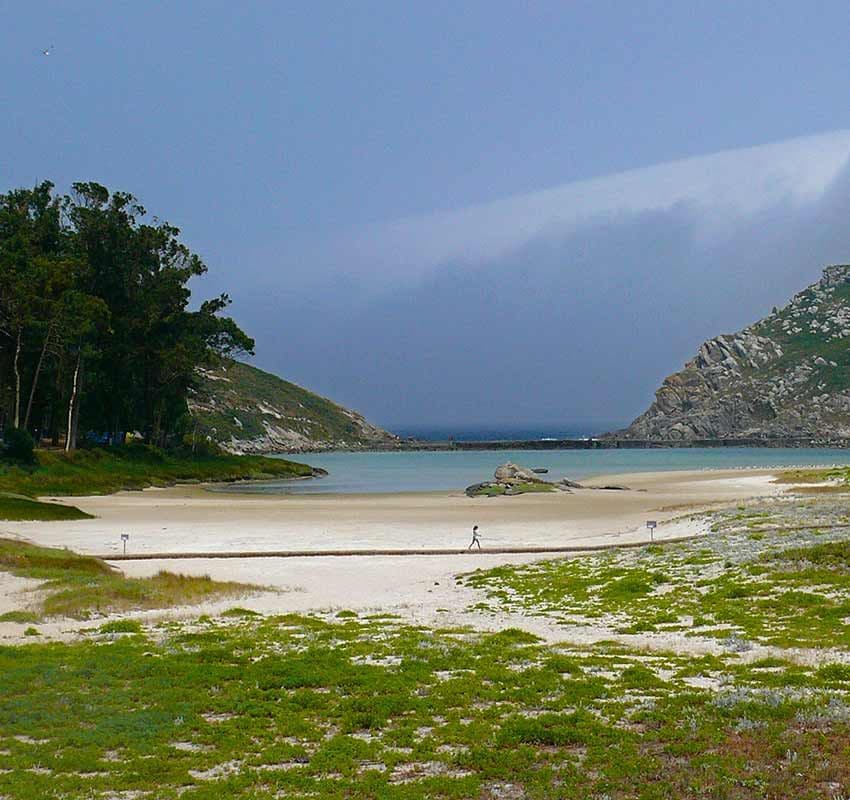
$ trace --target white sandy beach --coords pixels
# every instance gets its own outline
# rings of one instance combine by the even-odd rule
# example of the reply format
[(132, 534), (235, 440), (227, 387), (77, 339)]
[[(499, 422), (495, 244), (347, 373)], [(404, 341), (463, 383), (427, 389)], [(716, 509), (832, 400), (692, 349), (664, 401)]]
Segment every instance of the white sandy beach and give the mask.
[[(72, 522), (3, 523), (2, 531), (43, 545), (65, 547), (82, 553), (103, 554), (121, 551), (121, 533), (129, 534), (129, 551), (154, 553), (395, 548), (439, 548), (467, 546), (472, 524), (480, 525), (484, 546), (597, 545), (647, 540), (646, 519), (658, 519), (657, 539), (706, 533), (704, 522), (688, 520), (689, 512), (783, 491), (769, 471), (732, 470), (724, 471), (670, 472), (607, 476), (587, 484), (629, 486), (629, 491), (601, 490), (472, 499), (461, 493), (374, 495), (246, 495), (209, 492), (195, 485), (68, 500), (97, 518)], [(473, 601), (452, 579), (460, 572), (507, 563), (523, 563), (547, 557), (538, 554), (520, 555), (476, 553), (453, 556), (387, 556), (158, 560), (115, 562), (129, 576), (146, 576), (163, 569), (255, 584), (273, 589), (238, 600), (240, 605), (267, 612), (346, 609), (393, 612), (417, 621), (440, 619)], [(235, 605), (232, 598), (202, 610), (212, 612)], [(198, 607), (168, 613), (198, 614)]]

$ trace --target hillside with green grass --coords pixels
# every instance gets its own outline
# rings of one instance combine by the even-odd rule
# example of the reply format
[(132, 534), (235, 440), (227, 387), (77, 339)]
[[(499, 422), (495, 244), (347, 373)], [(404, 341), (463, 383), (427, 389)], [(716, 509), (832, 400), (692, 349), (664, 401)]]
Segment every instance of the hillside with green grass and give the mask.
[(850, 265), (838, 265), (825, 268), (821, 280), (797, 294), (787, 305), (738, 333), (719, 336), (702, 344), (694, 358), (681, 370), (665, 379), (649, 409), (617, 436), (622, 438), (688, 440), (686, 439), (756, 437), (781, 439), (807, 437), (824, 440), (850, 436)]
[(274, 375), (240, 362), (229, 360), (216, 370), (199, 370), (199, 384), (189, 397), (189, 408), (197, 427), (197, 435), (209, 438), (231, 453), (250, 453), (298, 452), (332, 449), (386, 448), (397, 444), (397, 437), (371, 424), (361, 415)]

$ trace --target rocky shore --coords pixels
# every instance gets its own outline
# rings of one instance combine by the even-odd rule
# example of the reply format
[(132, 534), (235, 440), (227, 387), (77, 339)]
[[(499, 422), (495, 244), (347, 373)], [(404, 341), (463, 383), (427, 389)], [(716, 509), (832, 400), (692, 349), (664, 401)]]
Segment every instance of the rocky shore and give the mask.
[(522, 466), (507, 461), (494, 471), (494, 480), (474, 484), (466, 488), (465, 493), (470, 497), (514, 496), (531, 492), (570, 492), (575, 489), (610, 490), (626, 490), (627, 487), (619, 485), (610, 485), (587, 487), (568, 478), (553, 482), (539, 477), (549, 471), (544, 469), (535, 469)]

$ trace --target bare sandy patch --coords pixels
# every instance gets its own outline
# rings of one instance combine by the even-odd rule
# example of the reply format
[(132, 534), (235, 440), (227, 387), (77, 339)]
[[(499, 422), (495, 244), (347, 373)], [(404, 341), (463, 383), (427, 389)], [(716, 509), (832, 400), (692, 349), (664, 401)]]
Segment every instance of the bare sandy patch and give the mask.
[[(549, 640), (562, 641), (569, 635), (593, 640), (609, 633), (577, 627), (573, 631), (531, 618), (493, 618), (466, 610), (480, 598), (472, 591), (455, 583), (456, 574), (503, 564), (524, 564), (554, 556), (542, 554), (488, 554), (486, 547), (613, 545), (648, 541), (646, 519), (657, 519), (656, 540), (707, 534), (707, 523), (695, 515), (682, 515), (681, 507), (697, 510), (784, 492), (786, 487), (771, 483), (775, 470), (724, 470), (616, 475), (587, 481), (588, 485), (617, 484), (631, 487), (631, 491), (577, 490), (572, 493), (537, 494), (506, 498), (469, 498), (459, 492), (383, 495), (225, 495), (187, 486), (73, 499), (73, 503), (97, 518), (71, 522), (7, 523), (5, 527), (39, 544), (64, 547), (83, 553), (121, 552), (121, 533), (129, 534), (129, 551), (154, 553), (393, 548), (436, 548), (466, 546), (472, 524), (480, 525), (485, 551), (446, 556), (380, 556), (288, 558), (156, 560), (114, 563), (129, 576), (142, 577), (166, 570), (268, 587), (271, 591), (190, 607), (131, 615), (144, 621), (218, 614), (235, 604), (262, 613), (357, 611), (361, 613), (394, 613), (404, 619), (431, 625), (475, 624), (489, 630), (518, 625)], [(0, 573), (0, 607), (20, 608), (18, 592), (34, 584)], [(67, 638), (82, 626), (59, 620), (38, 625), (45, 638)], [(20, 625), (2, 635), (21, 636)]]
[[(33, 594), (43, 582), (40, 581), (16, 576), (0, 571), (0, 614), (15, 611), (28, 610), (32, 607), (37, 606), (39, 598)], [(0, 623), (0, 632), (4, 624)]]

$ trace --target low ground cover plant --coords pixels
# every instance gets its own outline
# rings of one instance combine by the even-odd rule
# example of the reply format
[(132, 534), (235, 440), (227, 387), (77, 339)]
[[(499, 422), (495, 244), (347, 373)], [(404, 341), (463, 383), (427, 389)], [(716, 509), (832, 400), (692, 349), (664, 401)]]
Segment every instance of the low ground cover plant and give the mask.
[(469, 573), (461, 578), (469, 586), (481, 590), (482, 598), (475, 608), (497, 614), (513, 610), (545, 617), (564, 624), (605, 626), (620, 634), (670, 634), (719, 639), (739, 648), (748, 642), (783, 647), (850, 647), (850, 531), (843, 503), (828, 497), (800, 504), (787, 500), (768, 501), (755, 507), (715, 513), (712, 534), (688, 542), (539, 562), (522, 566), (505, 566)]
[(257, 591), (257, 587), (231, 582), (214, 581), (207, 576), (187, 576), (162, 571), (149, 578), (128, 578), (102, 560), (61, 549), (40, 547), (18, 540), (0, 539), (0, 570), (42, 582), (31, 608), (21, 611), (13, 611), (5, 621), (17, 621), (14, 616), (24, 614), (33, 620), (48, 617), (66, 617), (84, 619), (106, 614), (196, 604), (209, 599), (243, 595)]
[(93, 629), (81, 643), (0, 647), (0, 748), (4, 752), (0, 795), (25, 799), (127, 796), (167, 798), (564, 798), (769, 797), (828, 798), (850, 785), (850, 677), (843, 665), (802, 667), (776, 660), (743, 665), (736, 656), (698, 658), (664, 653), (647, 654), (613, 646), (553, 647), (520, 630), (484, 634), (462, 629), (429, 631), (386, 618), (247, 617), (241, 615), (140, 629)]

